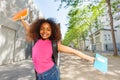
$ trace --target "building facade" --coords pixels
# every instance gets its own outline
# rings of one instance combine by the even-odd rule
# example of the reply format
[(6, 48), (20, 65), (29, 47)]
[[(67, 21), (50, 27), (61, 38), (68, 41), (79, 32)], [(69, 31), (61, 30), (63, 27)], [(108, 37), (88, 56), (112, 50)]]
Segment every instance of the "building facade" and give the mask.
[(5, 64), (13, 63), (14, 61), (18, 61), (26, 59), (30, 57), (31, 55), (31, 51), (30, 51), (32, 44), (27, 42), (26, 40), (25, 33), (23, 26), (19, 20), (17, 21), (12, 21), (12, 17), (13, 17), (15, 13), (25, 8), (29, 8), (29, 14), (26, 18), (27, 21), (31, 23), (35, 18), (40, 16), (42, 15), (35, 6), (32, 0), (0, 0), (0, 65)]
[[(92, 34), (94, 39), (93, 38), (94, 42), (94, 50), (97, 51), (113, 51), (114, 49), (113, 50), (113, 45), (112, 38), (111, 29), (102, 29), (98, 30)], [(118, 51), (120, 51), (120, 38), (118, 34), (120, 34), (120, 29), (115, 29), (117, 30), (114, 30), (116, 42)]]

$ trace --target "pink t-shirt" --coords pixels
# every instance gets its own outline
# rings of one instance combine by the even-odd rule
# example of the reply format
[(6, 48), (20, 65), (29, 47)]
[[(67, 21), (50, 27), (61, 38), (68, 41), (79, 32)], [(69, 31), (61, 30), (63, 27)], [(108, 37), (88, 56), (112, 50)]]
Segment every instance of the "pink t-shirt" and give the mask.
[(36, 73), (42, 73), (50, 69), (51, 68), (53, 68), (51, 67), (55, 64), (54, 63), (52, 60), (52, 52), (53, 54), (52, 48), (52, 44), (50, 40), (44, 40), (40, 39), (40, 41), (39, 39), (33, 47), (32, 50), (32, 58), (35, 70), (38, 72)]

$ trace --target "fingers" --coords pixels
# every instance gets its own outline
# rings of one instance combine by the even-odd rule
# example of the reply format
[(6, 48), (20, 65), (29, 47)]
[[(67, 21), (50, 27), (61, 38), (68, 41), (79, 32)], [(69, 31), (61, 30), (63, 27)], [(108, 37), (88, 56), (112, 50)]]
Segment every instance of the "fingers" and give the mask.
[(20, 19), (22, 20), (23, 19), (22, 15)]
[(95, 58), (93, 57), (91, 57), (91, 62), (94, 63), (95, 62)]

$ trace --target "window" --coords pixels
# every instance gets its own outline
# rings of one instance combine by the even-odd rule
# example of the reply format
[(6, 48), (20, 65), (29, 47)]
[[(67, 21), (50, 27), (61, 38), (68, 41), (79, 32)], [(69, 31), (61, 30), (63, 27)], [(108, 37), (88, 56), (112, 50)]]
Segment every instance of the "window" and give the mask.
[(107, 39), (107, 37), (105, 33), (104, 38), (106, 41)]
[(110, 34), (108, 34), (108, 37), (110, 41), (111, 39)]
[(119, 28), (119, 24), (118, 26), (115, 26), (115, 28)]

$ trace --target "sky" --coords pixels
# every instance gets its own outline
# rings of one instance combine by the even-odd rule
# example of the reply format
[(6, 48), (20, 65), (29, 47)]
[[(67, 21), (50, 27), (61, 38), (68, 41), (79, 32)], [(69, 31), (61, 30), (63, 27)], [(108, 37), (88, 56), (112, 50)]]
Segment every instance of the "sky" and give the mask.
[(61, 26), (59, 27), (61, 27), (62, 39), (65, 35), (66, 30), (67, 32), (67, 27), (68, 26), (64, 25), (68, 23), (67, 17), (67, 14), (69, 10), (70, 9), (61, 8), (58, 12), (57, 10), (59, 7), (60, 2), (59, 1), (55, 2), (54, 0), (33, 0), (37, 7), (41, 12), (45, 18), (55, 18), (58, 23), (60, 23)]

